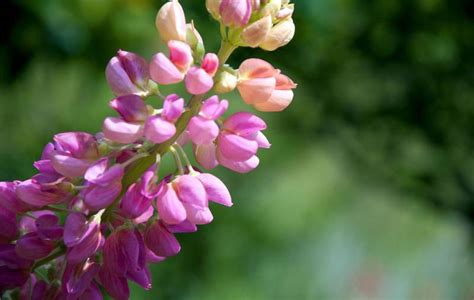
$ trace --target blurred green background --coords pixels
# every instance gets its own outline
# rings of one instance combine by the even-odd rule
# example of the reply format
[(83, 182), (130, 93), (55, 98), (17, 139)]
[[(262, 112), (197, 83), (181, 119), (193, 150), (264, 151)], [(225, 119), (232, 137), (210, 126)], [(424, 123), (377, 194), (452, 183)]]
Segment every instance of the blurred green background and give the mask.
[[(213, 206), (215, 221), (195, 234), (179, 236), (183, 249), (181, 254), (153, 267), (153, 289), (150, 293), (133, 286), (132, 299), (472, 299), (474, 295), (474, 154), (474, 3), (470, 0), (295, 0), (297, 33), (291, 45), (272, 53), (249, 49), (239, 49), (229, 62), (235, 67), (246, 57), (261, 57), (271, 62), (299, 84), (293, 104), (284, 113), (260, 115), (270, 124), (266, 133), (273, 145), (272, 149), (260, 152), (261, 166), (249, 175), (238, 175), (224, 169), (216, 170), (232, 191), (235, 205), (232, 209)], [(103, 117), (113, 114), (107, 103), (112, 97), (104, 77), (105, 65), (119, 48), (140, 53), (148, 59), (162, 47), (154, 27), (154, 16), (164, 0), (3, 0), (0, 4), (0, 180), (25, 179), (33, 174), (32, 162), (39, 158), (42, 147), (55, 133), (65, 131), (99, 131)], [(205, 40), (208, 51), (218, 51), (217, 24), (207, 15), (203, 1), (181, 0), (189, 20), (193, 19)], [(236, 94), (228, 96), (233, 110), (245, 108)]]

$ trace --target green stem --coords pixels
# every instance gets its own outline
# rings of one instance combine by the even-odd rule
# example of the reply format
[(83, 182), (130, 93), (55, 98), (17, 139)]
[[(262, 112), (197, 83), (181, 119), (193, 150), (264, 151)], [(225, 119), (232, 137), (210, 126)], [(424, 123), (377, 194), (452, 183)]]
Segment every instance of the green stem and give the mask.
[(237, 47), (238, 46), (233, 45), (231, 42), (222, 40), (221, 45), (221, 47), (218, 53), (218, 55), (220, 62), (221, 65), (224, 65), (227, 60), (228, 60), (230, 56)]
[(60, 246), (60, 247), (56, 249), (56, 250), (46, 257), (42, 259), (37, 261), (32, 267), (32, 270), (34, 270), (41, 266), (46, 264), (59, 257), (65, 254), (66, 252), (66, 247), (64, 246)]

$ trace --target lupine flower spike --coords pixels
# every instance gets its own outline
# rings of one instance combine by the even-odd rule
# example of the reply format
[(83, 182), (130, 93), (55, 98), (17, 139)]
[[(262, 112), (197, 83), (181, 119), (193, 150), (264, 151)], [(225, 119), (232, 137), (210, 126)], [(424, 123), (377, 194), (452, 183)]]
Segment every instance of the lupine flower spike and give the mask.
[[(146, 290), (152, 288), (150, 266), (180, 253), (179, 234), (196, 232), (199, 227), (213, 221), (212, 202), (231, 208), (234, 202), (224, 182), (206, 171), (221, 166), (239, 173), (248, 173), (259, 165), (258, 150), (271, 148), (264, 132), (268, 126), (262, 118), (252, 113), (231, 111), (231, 103), (219, 95), (237, 89), (245, 103), (262, 112), (273, 112), (285, 110), (293, 100), (296, 84), (279, 70), (261, 59), (246, 59), (236, 70), (225, 62), (237, 47), (257, 47), (271, 51), (288, 43), (294, 35), (293, 4), (279, 0), (206, 0), (207, 9), (221, 25), (222, 45), (218, 55), (211, 52), (206, 53), (203, 41), (193, 22), (187, 23), (183, 8), (177, 0), (172, 0), (163, 5), (155, 18), (159, 38), (167, 44), (168, 52), (155, 54), (149, 61), (135, 53), (119, 50), (106, 67), (106, 79), (114, 95), (108, 104), (117, 114), (104, 118), (101, 131), (95, 135), (83, 132), (59, 133), (46, 145), (40, 158), (34, 163), (37, 173), (28, 179), (0, 183), (0, 297), (8, 300), (19, 295), (21, 299), (104, 299), (103, 293), (114, 299), (130, 299), (129, 282), (134, 282)], [(175, 159), (176, 172), (164, 175), (160, 168), (161, 157), (172, 154)], [(165, 85), (182, 85), (189, 95), (162, 95), (159, 88)], [(184, 147), (189, 147), (199, 165), (191, 165)], [(154, 97), (160, 99), (161, 106), (155, 108), (148, 99)]]

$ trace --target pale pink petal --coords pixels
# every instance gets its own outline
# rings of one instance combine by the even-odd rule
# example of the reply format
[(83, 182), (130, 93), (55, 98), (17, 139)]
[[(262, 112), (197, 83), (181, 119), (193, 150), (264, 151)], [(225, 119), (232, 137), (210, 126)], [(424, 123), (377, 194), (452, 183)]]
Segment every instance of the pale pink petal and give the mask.
[(261, 59), (251, 58), (243, 61), (239, 68), (239, 77), (242, 79), (265, 78), (273, 77), (279, 73), (279, 71), (275, 69), (272, 65), (265, 61)]
[(201, 225), (207, 224), (213, 221), (213, 216), (208, 207), (202, 207), (194, 204), (188, 203), (183, 203), (184, 206), (186, 210), (187, 216), (187, 220), (194, 224)]
[(219, 118), (228, 108), (229, 104), (227, 100), (225, 100), (219, 101), (219, 100), (218, 96), (213, 96), (203, 102), (202, 109), (201, 107), (200, 115), (208, 119), (215, 120)]
[(167, 224), (178, 224), (182, 222), (186, 219), (186, 212), (184, 208), (175, 191), (170, 184), (164, 186), (157, 199), (157, 207), (160, 218)]
[(213, 86), (213, 80), (211, 76), (204, 70), (202, 68), (192, 67), (188, 72), (185, 78), (185, 86), (187, 91), (191, 94), (195, 95), (199, 95), (207, 93)]
[(184, 75), (171, 61), (171, 60), (162, 53), (158, 53), (152, 57), (152, 60), (150, 64), (150, 74), (152, 79), (156, 82), (163, 85), (167, 85), (177, 83), (183, 81)]
[(260, 103), (255, 103), (254, 106), (257, 110), (265, 112), (276, 112), (281, 111), (288, 107), (291, 103), (293, 99), (294, 95), (292, 90), (275, 90), (270, 98), (266, 102)]
[(213, 175), (208, 173), (202, 173), (198, 175), (198, 178), (201, 182), (205, 188), (208, 199), (209, 200), (229, 207), (233, 205), (230, 193), (225, 185), (220, 179)]
[(199, 116), (194, 116), (190, 121), (188, 125), (188, 132), (189, 136), (193, 142), (195, 144), (199, 145), (212, 143), (215, 140), (219, 133), (219, 128), (215, 121), (205, 119)]
[(109, 117), (104, 120), (103, 127), (103, 131), (105, 138), (118, 143), (127, 144), (133, 143), (143, 136), (143, 125), (136, 123), (129, 123), (120, 118)]
[(83, 159), (79, 159), (66, 155), (57, 154), (53, 154), (51, 158), (52, 163), (55, 170), (62, 175), (68, 177), (76, 177), (83, 176), (86, 171), (91, 164), (91, 162)]
[(251, 171), (256, 168), (259, 164), (259, 160), (257, 156), (252, 157), (246, 161), (233, 161), (228, 159), (222, 155), (218, 153), (218, 159), (220, 164), (229, 169), (239, 173), (247, 173)]
[(238, 84), (237, 87), (241, 96), (245, 103), (250, 104), (260, 103), (268, 100), (271, 96), (274, 90), (276, 85), (276, 81), (274, 77), (270, 77), (266, 78), (258, 78), (245, 80), (241, 80)]
[(166, 141), (173, 137), (176, 132), (175, 124), (169, 122), (165, 120), (159, 116), (153, 116), (148, 119), (145, 125), (145, 130), (144, 130), (146, 138), (155, 143), (161, 143)]
[(179, 198), (182, 202), (191, 203), (195, 204), (199, 206), (207, 206), (208, 203), (206, 193), (204, 187), (200, 181), (196, 177), (189, 175), (182, 175), (177, 178), (173, 183)]
[(243, 137), (233, 134), (228, 134), (224, 133), (224, 134), (219, 135), (218, 142), (218, 148), (221, 154), (225, 156), (226, 158), (237, 161), (244, 161), (250, 158), (255, 155), (258, 149), (258, 144), (256, 141), (247, 139)]
[(245, 136), (250, 135), (262, 130), (266, 129), (266, 123), (260, 118), (250, 113), (246, 112), (239, 112), (230, 116), (224, 123), (224, 129), (240, 135)]
[(211, 169), (215, 168), (218, 164), (218, 162), (216, 156), (216, 145), (213, 143), (205, 145), (196, 145), (194, 149), (196, 160), (200, 165), (207, 169)]

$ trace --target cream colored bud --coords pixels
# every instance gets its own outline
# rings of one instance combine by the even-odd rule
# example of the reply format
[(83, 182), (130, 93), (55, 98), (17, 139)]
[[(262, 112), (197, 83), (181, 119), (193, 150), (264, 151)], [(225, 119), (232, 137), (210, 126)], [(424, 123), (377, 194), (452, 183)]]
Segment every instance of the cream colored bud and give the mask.
[(157, 16), (155, 21), (158, 32), (159, 31), (161, 38), (165, 41), (173, 40), (186, 41), (186, 24), (184, 12), (182, 7), (177, 0), (173, 0), (163, 5), (158, 12)]
[(252, 23), (246, 27), (243, 31), (241, 35), (241, 39), (243, 43), (243, 46), (246, 46), (254, 48), (259, 46), (265, 39), (269, 33), (272, 27), (272, 16), (267, 16), (257, 21)]
[(216, 93), (221, 94), (227, 93), (230, 92), (236, 88), (237, 84), (237, 76), (233, 74), (231, 73), (233, 72), (226, 70), (222, 70), (224, 71), (219, 72), (214, 79), (215, 80), (215, 84), (214, 88)]
[(275, 18), (278, 20), (283, 20), (287, 18), (291, 17), (294, 11), (294, 4), (290, 4), (286, 6), (285, 6), (276, 14)]
[(208, 11), (214, 19), (219, 20), (220, 20), (220, 16), (219, 11), (220, 5), (222, 0), (206, 0), (206, 7)]
[(267, 16), (269, 15), (273, 17), (275, 17), (280, 10), (282, 6), (281, 0), (271, 0), (261, 8), (259, 15), (263, 17), (263, 16)]
[(288, 17), (288, 19), (282, 21), (277, 24), (271, 29), (269, 33), (265, 39), (260, 45), (261, 48), (268, 51), (273, 51), (280, 47), (284, 46), (290, 42), (294, 36), (295, 32), (295, 25), (292, 19)]

